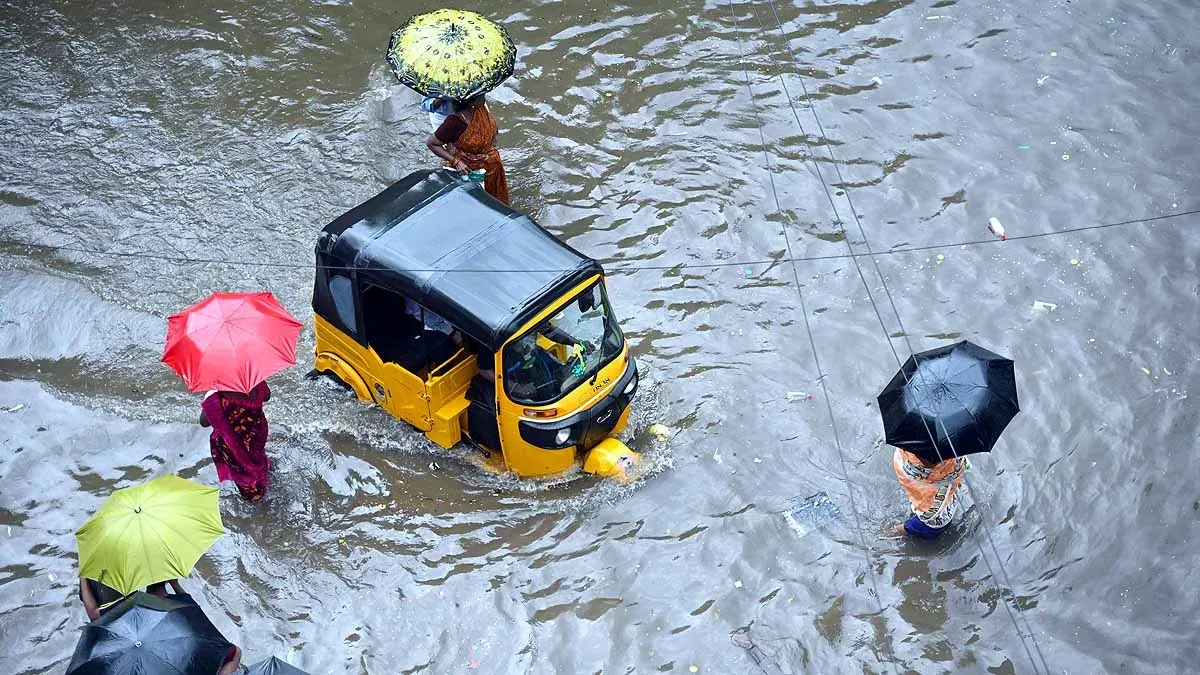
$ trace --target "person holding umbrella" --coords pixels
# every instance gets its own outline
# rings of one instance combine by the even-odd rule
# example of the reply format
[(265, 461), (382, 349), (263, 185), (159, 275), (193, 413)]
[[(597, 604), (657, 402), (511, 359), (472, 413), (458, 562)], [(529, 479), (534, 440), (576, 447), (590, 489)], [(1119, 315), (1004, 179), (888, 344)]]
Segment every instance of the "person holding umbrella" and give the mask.
[(962, 342), (914, 355), (906, 362), (878, 398), (887, 444), (894, 446), (893, 469), (911, 504), (912, 513), (899, 529), (922, 539), (934, 539), (944, 532), (954, 519), (957, 493), (969, 464), (964, 455), (991, 451), (1003, 430), (1019, 411), (1013, 362), (967, 341)]
[(413, 17), (391, 34), (386, 56), (388, 63), (398, 80), (421, 94), (430, 105), (426, 109), (433, 114), (432, 102), (452, 101), (453, 110), (427, 140), (426, 144), (431, 152), (462, 173), (483, 171), (484, 189), (495, 198), (507, 204), (509, 200), (505, 170), (495, 143), (498, 126), (483, 96), (513, 74), (516, 57), (515, 45), (502, 26), (474, 12), (444, 9)]
[(941, 462), (930, 462), (913, 453), (897, 447), (893, 455), (893, 468), (902, 488), (909, 499), (912, 510), (910, 517), (896, 528), (923, 539), (935, 539), (952, 523), (957, 509), (957, 492), (969, 463), (965, 458), (951, 457)]
[(102, 617), (84, 627), (79, 641), (66, 671), (66, 675), (127, 675), (131, 673), (186, 675), (231, 675), (240, 669), (240, 648), (228, 641), (194, 603), (180, 602), (137, 591), (128, 596)]
[(484, 170), (483, 186), (488, 193), (505, 204), (510, 203), (506, 175), (495, 141), (498, 131), (498, 126), (482, 94), (462, 103), (454, 102), (455, 112), (446, 118), (434, 133), (427, 138), (426, 144), (431, 152), (462, 173)]
[(259, 501), (268, 490), (270, 461), (266, 453), (268, 426), (263, 407), (271, 396), (265, 378), (295, 363), (296, 344), (302, 325), (268, 292), (253, 293), (216, 293), (168, 319), (168, 332), (162, 360), (182, 377), (192, 392), (210, 390), (202, 403), (201, 425), (212, 428), (210, 450), (220, 481), (233, 480), (245, 501)]

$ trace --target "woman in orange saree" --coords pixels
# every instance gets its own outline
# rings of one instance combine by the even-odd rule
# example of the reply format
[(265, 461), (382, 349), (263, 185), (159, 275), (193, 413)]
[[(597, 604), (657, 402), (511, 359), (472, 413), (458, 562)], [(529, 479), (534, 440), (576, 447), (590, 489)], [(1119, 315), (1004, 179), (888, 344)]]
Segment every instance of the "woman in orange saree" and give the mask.
[(456, 112), (446, 118), (445, 122), (427, 139), (426, 146), (436, 155), (446, 161), (447, 165), (463, 173), (478, 169), (485, 169), (484, 189), (491, 195), (505, 204), (509, 203), (508, 187), (504, 167), (495, 144), (498, 128), (496, 121), (487, 106), (483, 94), (473, 98), (464, 103), (456, 104)]

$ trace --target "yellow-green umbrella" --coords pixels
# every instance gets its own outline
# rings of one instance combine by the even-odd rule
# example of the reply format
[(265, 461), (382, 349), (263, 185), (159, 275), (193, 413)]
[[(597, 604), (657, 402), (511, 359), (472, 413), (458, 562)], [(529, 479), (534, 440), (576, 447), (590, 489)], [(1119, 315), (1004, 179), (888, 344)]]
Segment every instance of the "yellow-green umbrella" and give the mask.
[(446, 97), (462, 101), (491, 90), (513, 73), (516, 56), (515, 46), (503, 27), (477, 13), (459, 10), (443, 9), (415, 16), (392, 33), (387, 52), (387, 60), (398, 80), (425, 96)]
[(224, 531), (219, 513), (216, 488), (202, 486), (174, 475), (166, 475), (137, 486), (115, 491), (92, 518), (77, 531), (81, 576), (98, 581), (126, 594), (153, 583), (170, 579), (186, 577), (200, 557)]

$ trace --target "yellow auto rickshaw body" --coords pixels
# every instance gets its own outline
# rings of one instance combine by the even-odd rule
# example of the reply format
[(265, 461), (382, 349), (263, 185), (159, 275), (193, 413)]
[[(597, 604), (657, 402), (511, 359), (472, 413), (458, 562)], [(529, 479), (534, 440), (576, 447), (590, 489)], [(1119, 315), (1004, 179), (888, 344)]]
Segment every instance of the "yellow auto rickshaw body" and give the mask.
[(318, 239), (314, 294), (315, 370), (336, 377), (364, 401), (370, 401), (425, 433), (430, 440), (448, 449), (467, 439), (482, 448), (486, 467), (524, 477), (551, 476), (582, 466), (592, 474), (630, 478), (640, 458), (615, 438), (628, 424), (630, 402), (638, 385), (637, 367), (609, 307), (601, 265), (562, 243), (527, 217), (512, 210), (448, 170), (415, 172), (329, 224)]

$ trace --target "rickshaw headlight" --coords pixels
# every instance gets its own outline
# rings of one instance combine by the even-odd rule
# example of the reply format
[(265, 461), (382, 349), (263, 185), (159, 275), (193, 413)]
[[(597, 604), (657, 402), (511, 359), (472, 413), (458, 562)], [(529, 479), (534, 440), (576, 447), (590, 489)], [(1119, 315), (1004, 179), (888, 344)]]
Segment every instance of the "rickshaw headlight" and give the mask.
[(571, 434), (570, 428), (565, 428), (560, 430), (559, 430), (555, 437), (555, 441), (556, 445), (566, 445), (570, 438)]
[[(625, 388), (623, 393), (626, 395), (630, 395), (638, 385), (638, 376), (635, 372), (629, 383)], [(634, 367), (636, 368), (636, 363)]]

